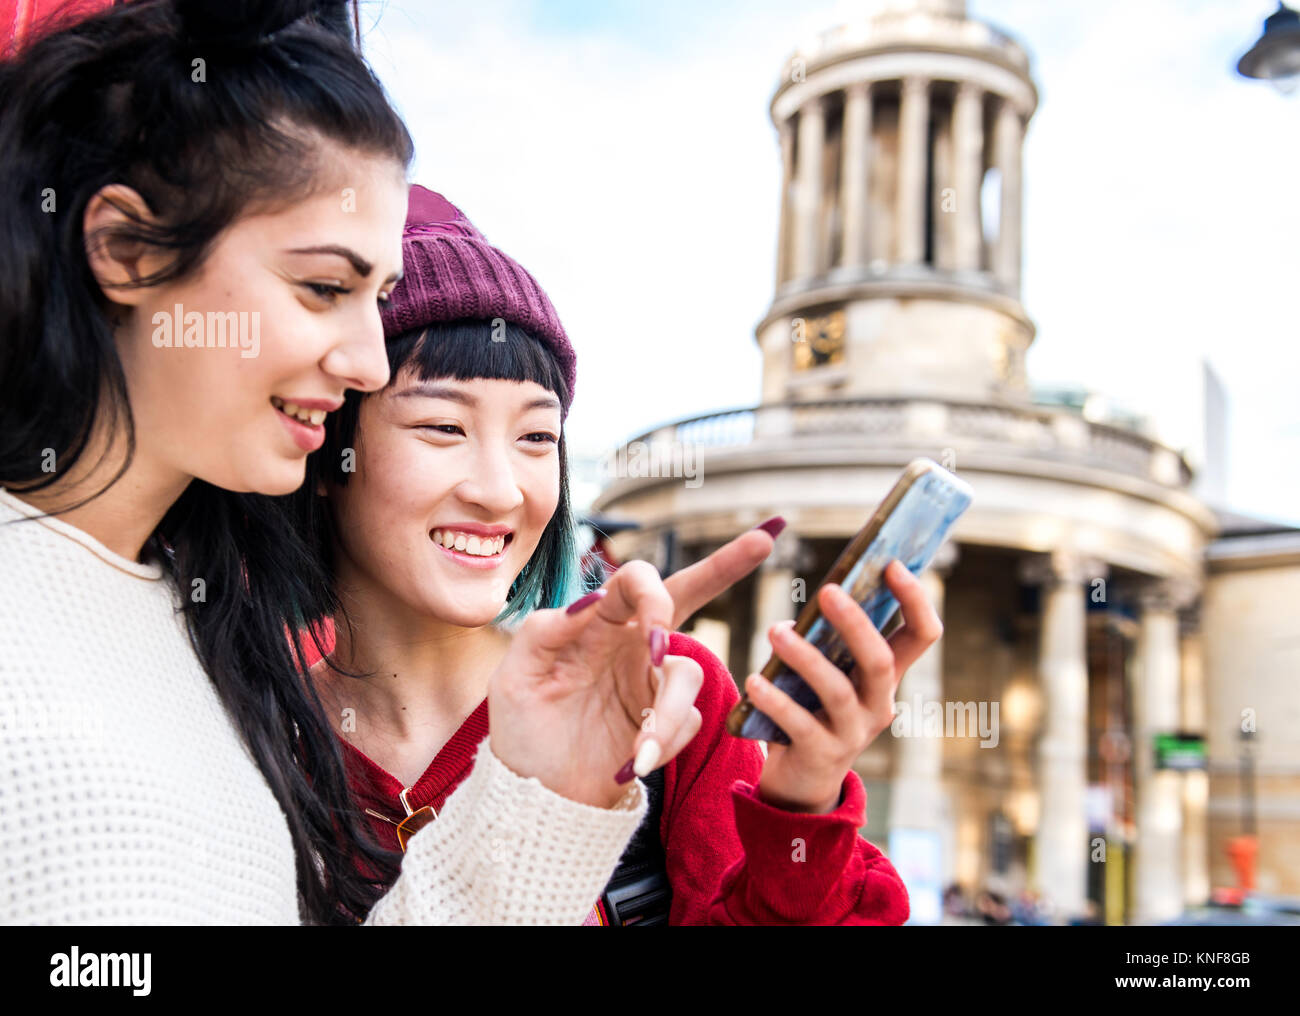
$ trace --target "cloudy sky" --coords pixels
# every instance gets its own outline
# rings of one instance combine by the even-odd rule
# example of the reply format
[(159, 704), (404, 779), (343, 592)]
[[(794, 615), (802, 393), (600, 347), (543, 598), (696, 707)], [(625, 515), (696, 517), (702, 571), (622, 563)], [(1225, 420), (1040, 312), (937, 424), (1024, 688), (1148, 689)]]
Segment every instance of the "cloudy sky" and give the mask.
[[(673, 418), (757, 403), (761, 373), (753, 329), (772, 298), (780, 172), (776, 138), (766, 110), (784, 60), (804, 38), (863, 15), (871, 2), (744, 0), (482, 0), (474, 4), (372, 0), (362, 5), (367, 53), (410, 125), (418, 148), (414, 179), (444, 193), (539, 279), (556, 305), (580, 357), (577, 397), (567, 425), (575, 449), (595, 453)], [(1297, 293), (1300, 288), (1300, 94), (1286, 98), (1233, 72), (1276, 4), (1266, 0), (970, 0), (970, 12), (1019, 38), (1029, 51), (1041, 98), (1025, 146), (1024, 302), (1039, 331), (1027, 362), (1032, 382), (1083, 384), (1152, 419), (1162, 440), (1199, 455), (1200, 360), (1206, 357), (1226, 384), (1229, 412), (1228, 508), (1300, 524), (1300, 352)]]

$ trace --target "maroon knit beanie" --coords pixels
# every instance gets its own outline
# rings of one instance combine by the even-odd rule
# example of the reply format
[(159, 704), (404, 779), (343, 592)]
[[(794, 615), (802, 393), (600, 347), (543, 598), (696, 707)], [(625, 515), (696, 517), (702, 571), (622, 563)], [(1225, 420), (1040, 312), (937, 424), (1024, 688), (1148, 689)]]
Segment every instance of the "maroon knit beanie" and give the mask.
[(403, 242), (403, 278), (395, 286), (390, 299), (380, 310), (387, 338), (433, 323), (467, 319), (502, 319), (522, 327), (547, 345), (559, 364), (569, 389), (563, 403), (562, 416), (567, 416), (576, 383), (576, 356), (551, 302), (531, 274), (488, 241), (460, 210), (439, 194), (418, 185), (411, 186)]

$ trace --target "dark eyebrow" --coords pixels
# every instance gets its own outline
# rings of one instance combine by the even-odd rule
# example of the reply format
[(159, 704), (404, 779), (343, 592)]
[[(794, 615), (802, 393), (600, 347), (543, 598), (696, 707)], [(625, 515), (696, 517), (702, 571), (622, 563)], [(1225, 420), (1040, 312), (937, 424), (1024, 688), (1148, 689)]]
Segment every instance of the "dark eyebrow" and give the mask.
[[(479, 402), (477, 397), (458, 388), (433, 382), (421, 382), (394, 393), (396, 397), (418, 397), (442, 399), (457, 402), (472, 408), (477, 406)], [(549, 395), (533, 399), (520, 408), (524, 410), (541, 409), (562, 409), (561, 404), (556, 397)]]
[[(288, 253), (301, 254), (331, 254), (345, 258), (351, 265), (357, 274), (363, 278), (368, 277), (373, 269), (373, 265), (354, 251), (344, 246), (330, 244), (289, 250)], [(402, 278), (403, 272), (399, 271), (390, 275), (386, 282), (396, 282)]]

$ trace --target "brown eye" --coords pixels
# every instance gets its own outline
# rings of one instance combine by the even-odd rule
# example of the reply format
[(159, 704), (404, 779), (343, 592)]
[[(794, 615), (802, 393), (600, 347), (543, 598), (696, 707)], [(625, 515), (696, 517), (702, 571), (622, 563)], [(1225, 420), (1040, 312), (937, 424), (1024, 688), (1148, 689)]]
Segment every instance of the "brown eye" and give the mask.
[(302, 284), (319, 297), (333, 303), (339, 296), (351, 292), (351, 290), (341, 286), (318, 283), (309, 282)]

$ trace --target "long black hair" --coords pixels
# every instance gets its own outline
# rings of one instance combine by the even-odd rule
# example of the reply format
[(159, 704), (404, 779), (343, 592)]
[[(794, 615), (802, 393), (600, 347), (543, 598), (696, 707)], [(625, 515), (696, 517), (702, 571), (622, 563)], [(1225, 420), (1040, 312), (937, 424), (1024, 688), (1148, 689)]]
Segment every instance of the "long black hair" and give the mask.
[[(548, 347), (524, 327), (509, 321), (499, 331), (492, 320), (464, 319), (434, 323), (393, 336), (387, 340), (391, 387), (408, 365), (419, 380), (484, 378), (534, 382), (554, 393), (566, 406), (571, 398), (563, 370)], [(492, 623), (507, 625), (521, 619), (534, 609), (566, 606), (590, 586), (582, 573), (569, 484), (567, 442), (562, 426), (558, 443), (559, 487), (557, 506), (532, 556), (510, 588), (505, 606)], [(296, 527), (314, 549), (333, 586), (336, 574), (337, 521), (327, 498), (316, 494), (320, 481), (345, 486), (364, 448), (358, 446), (358, 422), (362, 400), (374, 393), (346, 392), (344, 405), (327, 419), (325, 443), (308, 458), (306, 483), (289, 498), (295, 503)], [(336, 620), (347, 616), (337, 601), (337, 590), (331, 587)], [(596, 575), (596, 585), (606, 576)]]
[[(43, 489), (64, 476), (86, 451), (92, 425), (105, 421), (127, 438), (127, 459), (109, 485), (125, 473), (136, 445), (131, 409), (105, 300), (88, 264), (82, 218), (90, 198), (105, 185), (123, 183), (141, 193), (157, 221), (127, 223), (115, 235), (171, 253), (170, 263), (139, 286), (181, 278), (201, 266), (219, 234), (256, 201), (287, 205), (306, 198), (317, 184), (319, 137), (410, 166), (412, 139), (350, 38), (356, 6), (316, 0), (138, 0), (45, 33), (0, 66), (0, 175), (5, 192), (0, 239), (0, 483), (18, 493)], [(235, 493), (195, 479), (168, 512), (147, 545), (182, 591), (204, 578), (207, 602), (182, 596), (187, 625), (198, 656), (287, 817), (295, 849), (301, 917), (313, 923), (353, 923), (365, 916), (375, 897), (374, 886), (355, 869), (357, 857), (381, 861), (391, 855), (374, 845), (349, 795), (341, 752), (310, 681), (303, 677), (300, 621), (331, 609), (328, 587), (313, 555), (292, 528), (287, 499)], [(42, 471), (42, 455), (52, 447), (59, 472)]]

